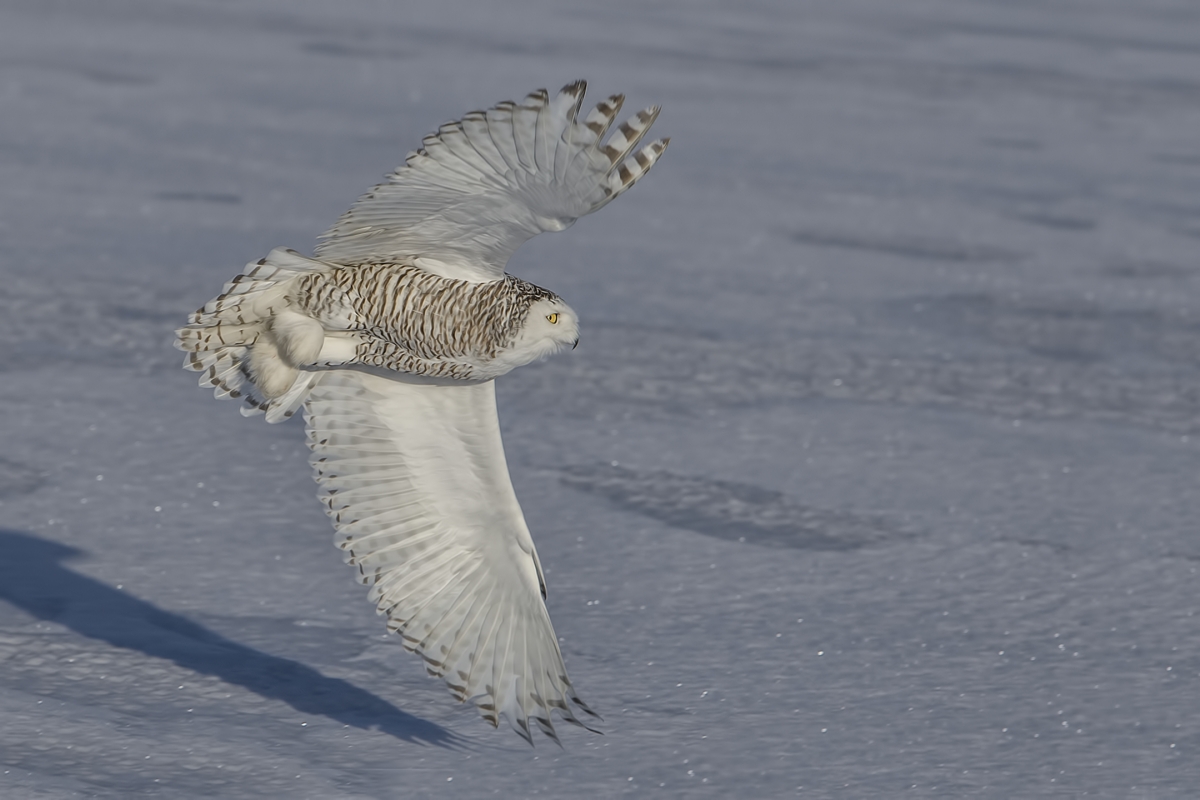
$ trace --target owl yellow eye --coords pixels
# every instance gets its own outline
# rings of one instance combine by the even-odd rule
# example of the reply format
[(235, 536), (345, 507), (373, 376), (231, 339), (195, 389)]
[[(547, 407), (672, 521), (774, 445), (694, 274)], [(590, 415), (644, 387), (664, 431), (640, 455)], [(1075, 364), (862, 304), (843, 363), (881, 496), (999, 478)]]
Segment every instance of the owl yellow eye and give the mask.
[(553, 313), (548, 315), (547, 315), (546, 319), (552, 324), (556, 324), (559, 316), (558, 313)]

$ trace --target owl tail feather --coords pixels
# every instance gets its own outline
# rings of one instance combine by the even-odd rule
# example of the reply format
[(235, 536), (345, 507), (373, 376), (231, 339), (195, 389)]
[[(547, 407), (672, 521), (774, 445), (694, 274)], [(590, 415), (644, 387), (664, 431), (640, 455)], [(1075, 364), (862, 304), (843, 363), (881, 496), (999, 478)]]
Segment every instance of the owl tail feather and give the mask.
[(301, 275), (328, 268), (321, 262), (309, 259), (292, 250), (278, 248), (257, 263), (248, 265), (245, 271), (226, 284), (222, 293), (191, 315), (190, 324), (177, 330), (175, 347), (186, 352), (184, 367), (201, 373), (200, 386), (213, 386), (215, 397), (243, 399), (242, 415), (248, 416), (265, 413), (267, 422), (281, 422), (294, 414), (323, 373), (303, 368), (317, 358), (324, 340), (324, 330), (319, 322), (293, 309), (288, 297), (290, 285)]

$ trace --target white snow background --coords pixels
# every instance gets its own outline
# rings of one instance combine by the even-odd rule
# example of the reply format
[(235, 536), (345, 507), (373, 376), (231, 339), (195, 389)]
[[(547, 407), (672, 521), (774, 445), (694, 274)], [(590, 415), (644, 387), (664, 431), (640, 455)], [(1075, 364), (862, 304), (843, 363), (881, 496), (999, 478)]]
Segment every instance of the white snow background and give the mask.
[[(1190, 0), (1037, 2), (938, 0), (389, 3), (363, 0), (5, 0), (0, 22), (0, 797), (785, 797), (1194, 797), (1200, 786), (1200, 493), (1200, 6)], [(489, 728), (388, 636), (337, 550), (311, 481), (299, 421), (272, 427), (195, 387), (170, 333), (247, 263), (282, 245), (310, 252), (316, 236), (442, 120), (584, 77), (592, 100), (623, 90), (629, 110), (663, 104), (655, 132), (674, 141), (651, 176), (603, 212), (520, 250), (509, 271), (559, 292), (583, 317), (581, 347), (498, 382), (508, 462), (549, 579), (549, 605), (575, 686), (605, 718), (603, 737), (567, 728), (564, 749)]]

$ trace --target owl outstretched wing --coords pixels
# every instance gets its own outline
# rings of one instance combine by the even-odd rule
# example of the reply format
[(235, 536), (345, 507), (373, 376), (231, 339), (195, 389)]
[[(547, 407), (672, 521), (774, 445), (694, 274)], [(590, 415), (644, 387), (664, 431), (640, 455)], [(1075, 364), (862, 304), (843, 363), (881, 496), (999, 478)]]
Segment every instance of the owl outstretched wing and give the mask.
[(551, 717), (553, 711), (566, 721), (582, 725), (574, 710), (596, 716), (574, 692), (544, 602), (544, 581), (534, 546), (510, 481), (501, 443), (493, 382), (466, 384), (433, 383), (394, 373), (374, 374), (356, 370), (332, 370), (312, 389), (305, 406), (311, 458), (322, 499), (337, 531), (337, 541), (391, 629), (401, 635), (405, 648), (420, 653), (430, 674), (443, 678), (457, 700), (471, 701), (494, 727), (503, 715), (517, 732), (532, 743), (531, 725), (558, 741)]
[(507, 261), (521, 244), (538, 233), (563, 230), (580, 217), (598, 210), (630, 187), (658, 160), (670, 141), (666, 137), (638, 147), (660, 110), (657, 106), (644, 109), (620, 125), (607, 142), (603, 141), (625, 98), (616, 94), (599, 103), (585, 118), (579, 119), (586, 83), (580, 80), (563, 88), (552, 100), (544, 89), (531, 93), (521, 103), (504, 102), (444, 124), (383, 183), (368, 191), (324, 234), (315, 254), (318, 258), (348, 264), (377, 260), (410, 260), (443, 277), (480, 281), (502, 278)]

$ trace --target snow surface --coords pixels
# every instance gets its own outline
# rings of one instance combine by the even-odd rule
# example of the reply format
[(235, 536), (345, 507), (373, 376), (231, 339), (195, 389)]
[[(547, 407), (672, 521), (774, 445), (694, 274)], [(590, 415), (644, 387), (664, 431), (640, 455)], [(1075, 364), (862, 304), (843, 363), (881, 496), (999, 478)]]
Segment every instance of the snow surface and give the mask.
[[(1200, 784), (1200, 486), (1200, 7), (1192, 0), (1038, 2), (939, 0), (401, 4), (363, 0), (7, 0), (0, 9), (0, 404), (0, 797), (761, 797), (1194, 797)], [(624, 90), (632, 107), (663, 103), (656, 131), (674, 138), (655, 174), (600, 214), (522, 248), (509, 270), (561, 293), (583, 317), (581, 348), (499, 382), (509, 464), (550, 581), (549, 604), (576, 687), (606, 718), (604, 737), (567, 729), (564, 750), (489, 729), (389, 637), (341, 559), (314, 495), (298, 422), (271, 427), (200, 391), (170, 346), (171, 330), (245, 264), (281, 244), (302, 249), (441, 120), (584, 76), (594, 99)]]

